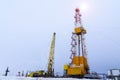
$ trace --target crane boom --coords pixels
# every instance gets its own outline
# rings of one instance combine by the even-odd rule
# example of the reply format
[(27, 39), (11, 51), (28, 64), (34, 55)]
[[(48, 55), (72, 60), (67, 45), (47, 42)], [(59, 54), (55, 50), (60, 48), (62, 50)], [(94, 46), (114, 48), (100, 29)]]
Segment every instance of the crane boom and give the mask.
[[(36, 72), (31, 72), (26, 76), (33, 77), (54, 77), (54, 65), (53, 67), (54, 63), (54, 57), (55, 43), (55, 37), (56, 33), (53, 33), (52, 41), (51, 44), (49, 56), (47, 68), (47, 72), (45, 72), (44, 70), (34, 71)], [(7, 72), (7, 71), (6, 70), (6, 72)]]
[(53, 75), (54, 77), (54, 66), (53, 68), (54, 62), (54, 56), (55, 44), (55, 37), (56, 33), (53, 33), (52, 41), (50, 49), (49, 57), (48, 61), (48, 65), (47, 72), (48, 76), (52, 77)]

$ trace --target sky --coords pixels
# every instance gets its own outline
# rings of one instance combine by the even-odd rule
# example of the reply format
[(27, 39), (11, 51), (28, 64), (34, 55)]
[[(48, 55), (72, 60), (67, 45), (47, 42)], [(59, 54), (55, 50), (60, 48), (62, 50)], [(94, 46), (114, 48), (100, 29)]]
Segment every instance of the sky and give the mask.
[[(83, 27), (87, 29), (87, 33), (85, 36), (88, 55), (87, 54), (88, 63), (90, 67), (90, 72), (95, 71), (99, 73), (106, 73), (110, 69), (119, 68), (120, 70), (120, 64), (119, 66), (120, 60), (119, 55), (120, 49), (120, 35), (119, 37), (120, 31), (120, 15), (119, 17), (120, 12), (119, 7), (120, 9), (120, 4), (119, 6), (120, 1), (118, 0), (63, 0), (0, 0), (0, 75), (4, 74), (7, 67), (9, 67), (10, 73), (9, 71), (9, 75), (17, 75), (17, 72), (27, 71), (46, 70), (47, 70), (48, 58), (49, 55), (51, 42), (53, 33), (56, 32), (55, 54), (55, 61), (54, 65), (55, 69), (55, 73), (60, 74), (64, 73), (63, 72), (63, 68), (64, 64), (69, 64), (71, 61), (69, 57), (70, 57), (71, 53), (70, 51), (71, 45), (70, 46), (71, 40), (71, 36), (75, 26), (74, 23), (75, 8), (77, 7), (81, 8), (82, 20)], [(83, 9), (82, 5), (86, 5), (85, 9), (84, 7)]]

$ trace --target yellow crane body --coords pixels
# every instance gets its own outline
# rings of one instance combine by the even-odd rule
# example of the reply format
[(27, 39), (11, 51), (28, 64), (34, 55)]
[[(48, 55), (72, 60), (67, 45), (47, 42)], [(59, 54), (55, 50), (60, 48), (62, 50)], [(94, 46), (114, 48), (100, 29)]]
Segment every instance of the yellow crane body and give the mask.
[(55, 37), (56, 33), (54, 31), (51, 44), (49, 56), (48, 63), (47, 72), (46, 72), (42, 70), (37, 71), (29, 73), (27, 76), (30, 77), (53, 77), (54, 75), (54, 57), (55, 43)]
[(45, 72), (42, 70), (38, 70), (40, 71), (31, 72), (31, 73), (26, 76), (28, 77), (40, 77), (44, 76)]

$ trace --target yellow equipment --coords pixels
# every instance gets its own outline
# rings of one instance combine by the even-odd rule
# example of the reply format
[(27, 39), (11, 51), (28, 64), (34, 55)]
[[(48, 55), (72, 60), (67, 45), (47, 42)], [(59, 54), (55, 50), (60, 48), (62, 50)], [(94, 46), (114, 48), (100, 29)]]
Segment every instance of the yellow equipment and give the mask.
[(79, 11), (80, 11), (78, 8), (74, 11), (76, 11), (75, 18), (75, 26), (76, 26), (73, 33), (71, 38), (72, 38), (71, 46), (72, 45), (71, 51), (72, 53), (70, 58), (72, 59), (71, 63), (69, 65), (65, 64), (67, 65), (64, 65), (64, 71), (65, 71), (64, 75), (70, 77), (83, 77), (84, 75), (89, 73), (89, 67), (87, 61), (86, 48), (84, 40), (85, 40), (84, 38), (84, 34), (86, 34), (86, 30), (82, 27), (81, 21), (81, 17), (80, 19), (81, 15)]
[(26, 76), (28, 77), (41, 77), (45, 76), (46, 73), (42, 70), (39, 71), (33, 72), (31, 72), (31, 73)]
[(42, 70), (36, 71), (37, 72), (32, 72), (26, 76), (31, 77), (53, 77), (54, 75), (54, 55), (55, 41), (55, 37), (56, 33), (53, 33), (52, 42), (51, 44), (49, 57), (48, 62), (47, 72), (46, 72)]
[(48, 62), (47, 74), (49, 77), (53, 77), (54, 75), (54, 55), (55, 43), (55, 37), (56, 33), (53, 33), (52, 42), (51, 44), (49, 57)]

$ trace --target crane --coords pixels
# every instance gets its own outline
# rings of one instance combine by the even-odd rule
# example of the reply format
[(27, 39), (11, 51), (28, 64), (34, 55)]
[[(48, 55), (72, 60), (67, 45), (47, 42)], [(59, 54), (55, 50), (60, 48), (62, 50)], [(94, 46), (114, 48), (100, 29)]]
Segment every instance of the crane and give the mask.
[(53, 33), (52, 41), (50, 49), (49, 57), (48, 61), (47, 74), (49, 77), (53, 77), (54, 75), (54, 56), (55, 44), (55, 37), (56, 33)]
[(53, 35), (50, 49), (49, 57), (48, 62), (47, 69), (46, 73), (44, 70), (39, 70), (34, 72), (30, 72), (30, 73), (26, 75), (29, 77), (54, 77), (54, 57), (55, 43), (55, 37), (56, 33), (54, 31)]
[(75, 25), (74, 32), (72, 34), (71, 40), (72, 38), (71, 46), (72, 44), (71, 51), (71, 57), (70, 55), (71, 62), (68, 66), (68, 64), (64, 65), (64, 69), (65, 73), (63, 73), (67, 76), (74, 77), (83, 77), (84, 75), (89, 73), (89, 68), (87, 60), (87, 57), (86, 48), (84, 35), (85, 35), (87, 31), (86, 30), (83, 26), (81, 22), (81, 16), (79, 8), (76, 8), (75, 11), (75, 18), (74, 16), (75, 20)]

